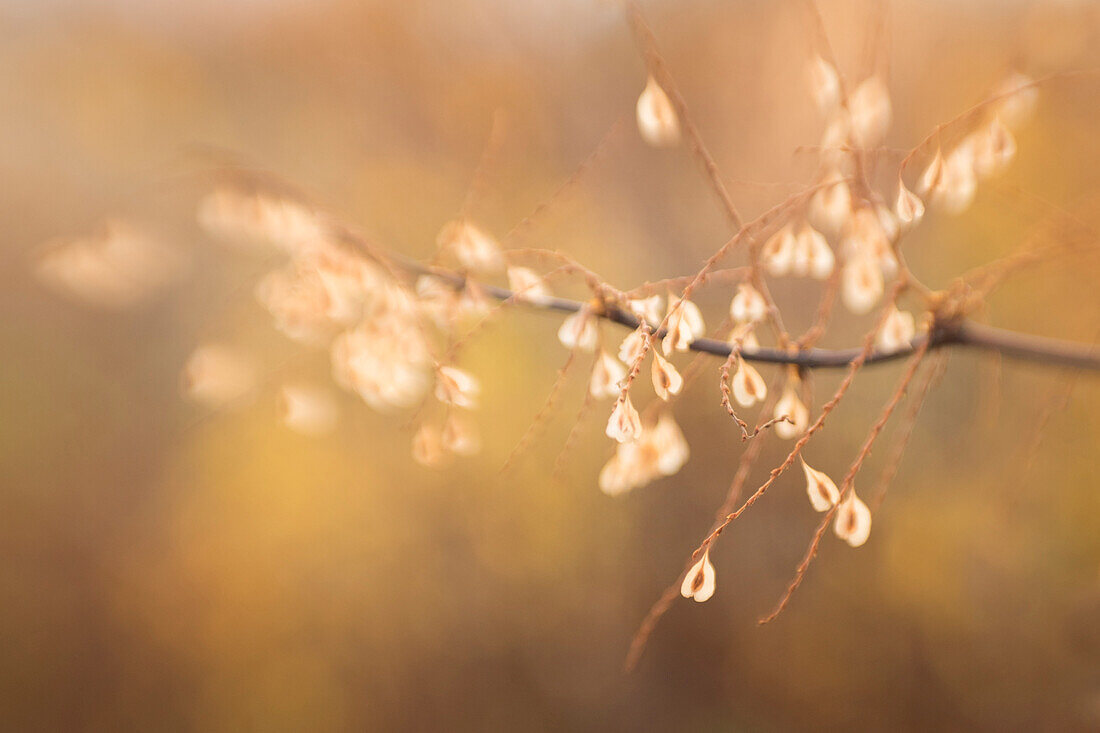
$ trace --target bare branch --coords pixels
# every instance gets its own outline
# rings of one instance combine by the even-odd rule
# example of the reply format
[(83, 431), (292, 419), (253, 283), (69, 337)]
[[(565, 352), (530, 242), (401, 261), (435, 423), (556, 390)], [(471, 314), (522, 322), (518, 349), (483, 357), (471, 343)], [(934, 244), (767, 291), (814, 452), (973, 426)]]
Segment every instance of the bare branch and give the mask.
[[(1050, 365), (1066, 366), (1092, 371), (1100, 371), (1100, 355), (1091, 344), (1067, 341), (1027, 334), (980, 324), (966, 318), (957, 321), (937, 324), (929, 333), (916, 336), (907, 348), (890, 352), (872, 351), (863, 364), (868, 365), (889, 362), (912, 355), (927, 339), (931, 349), (947, 346), (961, 346), (996, 352), (1008, 358)], [(841, 368), (849, 366), (862, 352), (862, 348), (836, 349), (812, 348), (792, 351), (763, 347), (752, 349), (741, 349), (741, 357), (747, 361), (778, 364), (788, 364), (806, 368)], [(388, 253), (388, 262), (412, 273), (433, 275), (457, 288), (463, 288), (467, 279), (457, 272), (425, 265)], [(561, 298), (545, 298), (536, 303), (522, 302), (524, 306), (538, 309), (572, 313), (592, 304)], [(635, 330), (640, 324), (637, 316), (609, 304), (593, 314)], [(722, 340), (703, 338), (690, 343), (690, 349), (726, 358), (731, 354), (731, 343)], [(508, 289), (478, 282), (479, 286), (485, 294), (499, 300), (514, 300), (514, 293)], [(663, 338), (666, 331), (651, 324), (655, 339)]]

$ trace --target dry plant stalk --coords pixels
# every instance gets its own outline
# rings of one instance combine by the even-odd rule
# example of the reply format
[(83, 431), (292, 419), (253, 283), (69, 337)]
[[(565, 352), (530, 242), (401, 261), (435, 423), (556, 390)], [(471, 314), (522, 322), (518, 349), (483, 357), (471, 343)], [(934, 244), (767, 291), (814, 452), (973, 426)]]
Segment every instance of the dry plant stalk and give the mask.
[[(684, 139), (729, 224), (730, 234), (696, 272), (621, 290), (570, 256), (557, 250), (508, 246), (521, 239), (627, 135), (620, 119), (555, 194), (499, 241), (472, 218), (472, 205), (486, 186), (506, 126), (498, 112), (486, 150), (455, 218), (441, 227), (436, 254), (427, 264), (405, 258), (337, 220), (273, 177), (234, 167), (220, 169), (218, 186), (199, 203), (198, 220), (212, 238), (283, 258), (256, 286), (256, 296), (288, 339), (330, 351), (334, 381), (378, 410), (412, 413), (412, 457), (430, 467), (477, 452), (481, 442), (474, 419), (482, 384), (458, 364), (464, 345), (504, 311), (520, 306), (564, 315), (557, 337), (569, 353), (544, 404), (504, 465), (507, 469), (529, 448), (554, 411), (570, 373), (591, 354), (586, 393), (554, 469), (559, 476), (583, 418), (604, 400), (613, 402), (604, 429), (614, 451), (597, 478), (601, 491), (618, 496), (678, 472), (689, 458), (689, 447), (672, 411), (687, 386), (705, 372), (708, 355), (720, 356), (718, 403), (737, 425), (745, 448), (712, 527), (686, 559), (682, 573), (649, 610), (631, 643), (625, 667), (635, 666), (652, 631), (678, 595), (703, 603), (717, 591), (717, 572), (710, 555), (719, 537), (800, 459), (812, 508), (824, 514), (786, 591), (762, 623), (772, 620), (790, 604), (831, 524), (844, 542), (856, 548), (867, 540), (872, 517), (897, 469), (922, 404), (944, 371), (947, 347), (969, 347), (1043, 364), (1100, 372), (1100, 356), (1092, 347), (986, 327), (969, 319), (1007, 277), (1053, 257), (1095, 250), (1096, 234), (1071, 212), (1057, 211), (1052, 226), (1062, 239), (1051, 247), (1028, 241), (1020, 251), (965, 274), (944, 292), (926, 287), (908, 267), (900, 244), (928, 212), (963, 213), (981, 183), (1009, 165), (1017, 149), (1013, 129), (1032, 111), (1040, 85), (1069, 75), (1035, 81), (1014, 73), (982, 101), (935, 129), (900, 158), (895, 186), (883, 186), (873, 173), (893, 114), (889, 92), (881, 69), (852, 85), (838, 69), (820, 16), (812, 1), (805, 4), (812, 31), (808, 63), (811, 94), (826, 120), (820, 145), (810, 147), (821, 163), (814, 179), (753, 218), (743, 218), (640, 9), (629, 0), (624, 9), (646, 71), (635, 111), (640, 138), (672, 155)], [(169, 276), (156, 244), (115, 225), (96, 238), (59, 243), (41, 256), (37, 269), (46, 282), (86, 301), (118, 307), (137, 301)], [(804, 451), (848, 392), (862, 368), (908, 358), (908, 364), (840, 484), (807, 463)], [(186, 396), (214, 408), (232, 403), (256, 388), (254, 369), (225, 348), (201, 345), (185, 369)], [(854, 480), (928, 355), (934, 352), (868, 507), (855, 493)], [(280, 387), (281, 417), (292, 428), (317, 434), (333, 428), (333, 398), (314, 384)], [(813, 322), (803, 334), (790, 335), (768, 283), (790, 277), (822, 284)], [(874, 325), (853, 349), (820, 349), (816, 345), (842, 311), (874, 316)], [(767, 440), (794, 441), (786, 456), (745, 500), (740, 497)], [(704, 287), (731, 293), (729, 312), (708, 338), (704, 315), (691, 298)], [(836, 391), (811, 418), (812, 369), (847, 369)], [(587, 289), (587, 301), (553, 296), (551, 283), (565, 278)], [(656, 398), (640, 412), (634, 404), (646, 365)], [(611, 323), (629, 329), (617, 347), (606, 346)], [(778, 367), (769, 385), (756, 368), (760, 364)], [(683, 369), (675, 364), (690, 350), (698, 356)], [(903, 294), (915, 310), (899, 309)]]

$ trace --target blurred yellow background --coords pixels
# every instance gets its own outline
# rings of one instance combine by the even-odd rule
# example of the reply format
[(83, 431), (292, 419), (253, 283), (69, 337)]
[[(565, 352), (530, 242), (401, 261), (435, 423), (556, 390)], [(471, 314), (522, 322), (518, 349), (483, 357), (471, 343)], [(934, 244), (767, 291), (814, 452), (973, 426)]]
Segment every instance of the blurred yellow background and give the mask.
[[(706, 375), (676, 408), (693, 456), (681, 473), (617, 499), (599, 493), (595, 476), (610, 452), (600, 407), (590, 416), (561, 481), (550, 470), (583, 397), (575, 378), (536, 447), (503, 476), (498, 469), (540, 405), (566, 355), (554, 337), (560, 317), (514, 311), (477, 339), (462, 364), (483, 379), (482, 454), (431, 472), (412, 462), (406, 416), (380, 415), (344, 394), (338, 431), (326, 438), (301, 437), (278, 424), (273, 390), (286, 378), (329, 378), (325, 354), (297, 348), (276, 334), (250, 292), (270, 263), (211, 244), (193, 222), (208, 149), (228, 150), (285, 178), (400, 253), (430, 257), (438, 229), (459, 210), (498, 109), (506, 130), (472, 214), (500, 236), (551, 194), (619, 120), (604, 156), (516, 245), (561, 248), (619, 286), (691, 272), (728, 237), (724, 220), (687, 152), (646, 148), (631, 121), (646, 76), (616, 3), (591, 0), (560, 2), (43, 2), (0, 2), (0, 308), (0, 727), (10, 730), (1100, 730), (1100, 492), (1097, 488), (1100, 391), (1095, 377), (1083, 376), (1067, 409), (1053, 415), (1032, 466), (1025, 468), (1040, 418), (1063, 391), (1066, 373), (958, 352), (929, 402), (867, 546), (855, 552), (830, 537), (787, 613), (765, 628), (754, 622), (780, 595), (816, 523), (794, 471), (732, 528), (715, 554), (720, 588), (708, 604), (674, 603), (633, 675), (619, 671), (633, 630), (708, 527), (743, 447)], [(646, 2), (669, 64), (743, 211), (758, 213), (811, 176), (820, 128), (803, 81), (809, 25), (799, 3)], [(878, 48), (887, 48), (895, 121), (886, 145), (910, 149), (934, 127), (983, 98), (1011, 67), (1038, 76), (1100, 63), (1100, 5), (1093, 2), (892, 2), (885, 32), (876, 29), (874, 3), (839, 0), (820, 3), (843, 73), (855, 77)], [(936, 214), (905, 244), (912, 268), (939, 288), (965, 269), (1016, 249), (1056, 205), (1097, 226), (1099, 212), (1082, 204), (1100, 186), (1099, 80), (1088, 77), (1044, 87), (1037, 118), (1018, 135), (1019, 157), (961, 218)], [(84, 308), (47, 290), (31, 276), (35, 249), (52, 237), (85, 233), (113, 215), (141, 221), (187, 253), (189, 275), (139, 308), (120, 313)], [(991, 323), (1056, 337), (1091, 340), (1100, 316), (1095, 258), (1055, 262), (1029, 270), (988, 303)], [(179, 369), (198, 342), (236, 343), (259, 358), (264, 386), (242, 410), (208, 413), (179, 399)], [(864, 437), (901, 366), (868, 369), (815, 445), (820, 468), (839, 475)], [(786, 281), (775, 288), (789, 322), (806, 327), (817, 297)], [(823, 345), (850, 346), (869, 321), (845, 317)], [(773, 445), (756, 471), (761, 479), (784, 455)], [(714, 291), (700, 305), (719, 314), (729, 295)], [(877, 449), (865, 471), (869, 485), (888, 450)], [(820, 374), (817, 390), (826, 395), (840, 374)]]

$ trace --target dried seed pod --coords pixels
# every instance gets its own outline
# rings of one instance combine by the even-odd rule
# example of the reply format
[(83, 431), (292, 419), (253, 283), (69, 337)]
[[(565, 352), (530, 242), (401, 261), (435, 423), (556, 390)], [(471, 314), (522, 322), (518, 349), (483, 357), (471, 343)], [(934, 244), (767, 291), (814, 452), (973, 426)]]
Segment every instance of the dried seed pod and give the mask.
[(449, 330), (450, 325), (455, 317), (458, 306), (458, 295), (452, 286), (439, 278), (431, 275), (421, 275), (416, 281), (414, 289), (417, 299), (417, 309), (442, 330)]
[(884, 287), (883, 273), (878, 263), (873, 257), (867, 254), (861, 254), (845, 263), (842, 273), (841, 293), (844, 304), (853, 313), (859, 315), (869, 312), (882, 295)]
[(466, 219), (459, 219), (446, 223), (437, 237), (437, 244), (441, 251), (450, 251), (465, 270), (477, 273), (496, 273), (504, 269), (504, 259), (499, 245), (493, 237)]
[(647, 336), (641, 329), (637, 329), (626, 336), (619, 346), (618, 357), (623, 363), (631, 365), (635, 363), (642, 355), (646, 342)]
[(700, 310), (692, 301), (677, 299), (669, 301), (669, 317), (666, 335), (662, 342), (662, 346), (665, 356), (671, 355), (672, 351), (686, 351), (694, 340), (702, 337), (705, 332), (705, 326)]
[(446, 404), (468, 409), (476, 407), (476, 401), (480, 391), (480, 386), (478, 380), (466, 371), (452, 366), (442, 366), (437, 369), (435, 395), (438, 400)]
[(885, 352), (894, 352), (908, 347), (915, 334), (915, 323), (913, 314), (905, 311), (900, 311), (896, 306), (892, 306), (891, 310), (876, 337), (876, 348)]
[(443, 463), (446, 456), (442, 443), (441, 429), (433, 424), (425, 422), (420, 425), (412, 440), (412, 453), (414, 460), (427, 467), (436, 467)]
[(853, 487), (847, 498), (840, 505), (835, 519), (834, 530), (837, 536), (845, 541), (852, 547), (858, 547), (864, 544), (868, 539), (871, 527), (871, 513), (866, 504), (857, 496)]
[(671, 396), (678, 394), (683, 386), (683, 378), (672, 364), (654, 350), (654, 358), (651, 373), (654, 389), (658, 397), (665, 401), (669, 400)]
[(306, 205), (296, 201), (259, 193), (246, 192), (224, 185), (214, 190), (200, 201), (197, 212), (198, 223), (212, 238), (235, 247), (258, 252), (273, 248), (295, 255), (330, 237), (329, 228), (323, 216)]
[(922, 173), (919, 180), (918, 189), (922, 195), (927, 196), (938, 188), (942, 179), (944, 170), (944, 158), (941, 149), (937, 148), (936, 154)]
[(598, 478), (598, 485), (601, 491), (610, 496), (617, 496), (632, 490), (644, 483), (642, 474), (633, 461), (634, 457), (640, 455), (634, 444), (620, 444), (616, 452), (607, 462), (600, 471)]
[(626, 368), (616, 359), (612, 355), (601, 349), (595, 364), (589, 386), (590, 393), (594, 398), (615, 397), (620, 393), (619, 383), (627, 374)]
[(800, 277), (810, 276), (818, 280), (827, 279), (832, 273), (835, 266), (835, 256), (824, 236), (807, 224), (799, 232), (796, 239), (791, 268), (791, 273)]
[(895, 210), (898, 221), (908, 226), (916, 226), (923, 217), (925, 209), (924, 202), (905, 186), (903, 182), (899, 176), (898, 186), (898, 195)]
[(772, 235), (765, 243), (761, 252), (761, 259), (766, 269), (772, 276), (779, 277), (786, 275), (791, 271), (796, 242), (792, 224), (787, 224)]
[(742, 349), (756, 350), (760, 348), (759, 341), (750, 326), (741, 325), (734, 329), (731, 333), (729, 340), (731, 343), (735, 342), (739, 342)]
[(872, 76), (860, 83), (849, 96), (848, 104), (852, 139), (855, 144), (865, 149), (881, 144), (892, 121), (892, 109), (888, 90), (882, 79), (877, 76)]
[(690, 453), (688, 444), (680, 428), (668, 410), (662, 412), (653, 428), (645, 433), (656, 456), (656, 468), (660, 475), (667, 476), (675, 475), (689, 458)]
[(731, 302), (730, 309), (730, 315), (734, 322), (740, 324), (755, 323), (763, 320), (767, 313), (767, 305), (762, 295), (750, 284), (743, 283), (738, 286), (737, 292)]
[(328, 389), (319, 386), (307, 384), (286, 384), (280, 388), (277, 398), (279, 416), (284, 425), (290, 429), (306, 435), (317, 436), (329, 433), (335, 428), (338, 417), (338, 406), (332, 394)]
[(636, 442), (618, 444), (615, 454), (603, 467), (599, 476), (599, 488), (606, 494), (614, 496), (627, 492), (644, 485), (662, 476), (670, 476), (679, 471), (689, 457), (689, 448), (682, 432), (670, 413), (665, 411), (658, 418), (655, 425), (645, 430)]
[(655, 325), (661, 321), (663, 309), (663, 298), (659, 295), (654, 295), (649, 297), (640, 299), (632, 299), (628, 300), (628, 309), (636, 316), (641, 319), (646, 321), (652, 325)]
[(844, 178), (838, 170), (834, 169), (823, 179), (824, 187), (815, 192), (809, 203), (809, 216), (816, 226), (832, 233), (837, 233), (852, 214), (852, 197), (850, 189)]
[(1019, 72), (1013, 72), (1001, 82), (994, 91), (994, 96), (1006, 95), (997, 103), (998, 114), (1008, 126), (1017, 128), (1026, 123), (1033, 115), (1038, 102), (1039, 91), (1033, 79)]
[(808, 63), (807, 68), (810, 90), (815, 102), (823, 112), (828, 112), (836, 108), (839, 102), (840, 92), (839, 75), (835, 68), (819, 55), (815, 55)]
[(877, 201), (873, 206), (874, 213), (880, 230), (888, 243), (896, 241), (900, 233), (900, 224), (894, 212), (883, 202)]
[(676, 145), (680, 139), (680, 127), (678, 118), (670, 99), (653, 77), (649, 77), (646, 85), (637, 102), (636, 109), (638, 129), (643, 139), (649, 144), (655, 147), (667, 147)]
[(798, 381), (796, 377), (792, 377), (788, 381), (780, 398), (775, 407), (774, 416), (777, 420), (786, 416), (791, 422), (780, 421), (775, 424), (774, 429), (777, 436), (783, 439), (792, 439), (805, 432), (809, 423), (809, 411), (798, 395), (797, 387)]
[(628, 394), (619, 398), (608, 420), (605, 432), (607, 436), (621, 443), (632, 443), (642, 434), (642, 427), (639, 414), (632, 404)]
[[(297, 257), (287, 266), (271, 271), (260, 280), (254, 291), (256, 299), (273, 317), (276, 329), (292, 340), (311, 345), (325, 344), (341, 328), (352, 326), (378, 310), (394, 310), (406, 308), (408, 303), (400, 302), (392, 281), (371, 264), (333, 249), (318, 246), (308, 254)], [(449, 301), (455, 302), (452, 290)]]
[(332, 377), (339, 385), (360, 395), (369, 406), (380, 411), (411, 407), (417, 403), (431, 387), (433, 378), (432, 362), (429, 348), (420, 329), (413, 323), (414, 313), (402, 310), (394, 310), (338, 335), (331, 346)]
[(551, 294), (543, 278), (528, 267), (513, 266), (506, 269), (509, 286), (517, 300), (538, 304), (546, 302)]
[(971, 135), (974, 158), (974, 170), (980, 178), (987, 178), (1001, 171), (1011, 162), (1017, 151), (1016, 141), (1010, 130), (1003, 123), (999, 117), (995, 117), (991, 123), (985, 128), (976, 132)]
[(839, 491), (834, 481), (824, 473), (810, 467), (803, 458), (802, 464), (807, 483), (806, 490), (811, 503), (815, 511), (824, 512), (832, 508), (839, 499)]
[(732, 379), (732, 390), (736, 401), (743, 407), (749, 408), (766, 397), (767, 393), (767, 385), (757, 370), (737, 356), (737, 370)]
[(558, 331), (558, 338), (561, 344), (567, 348), (588, 352), (595, 351), (599, 341), (599, 335), (595, 318), (587, 308), (583, 308), (565, 319)]
[(943, 171), (939, 184), (933, 191), (933, 201), (948, 213), (957, 215), (968, 209), (975, 197), (977, 189), (977, 178), (975, 170), (975, 161), (972, 141), (965, 141), (944, 158)]
[(709, 559), (709, 551), (704, 551), (703, 555), (687, 572), (681, 586), (681, 595), (685, 598), (692, 598), (697, 602), (704, 602), (713, 596), (716, 588), (716, 573), (714, 567)]
[(182, 252), (127, 222), (112, 220), (104, 223), (100, 232), (89, 236), (49, 242), (36, 254), (34, 265), (35, 275), (42, 283), (59, 293), (83, 304), (105, 309), (120, 310), (137, 305), (172, 283), (187, 267), (187, 259)]
[(464, 456), (475, 455), (481, 448), (480, 436), (477, 427), (467, 416), (451, 410), (444, 423), (440, 437), (442, 447), (446, 450), (457, 455)]

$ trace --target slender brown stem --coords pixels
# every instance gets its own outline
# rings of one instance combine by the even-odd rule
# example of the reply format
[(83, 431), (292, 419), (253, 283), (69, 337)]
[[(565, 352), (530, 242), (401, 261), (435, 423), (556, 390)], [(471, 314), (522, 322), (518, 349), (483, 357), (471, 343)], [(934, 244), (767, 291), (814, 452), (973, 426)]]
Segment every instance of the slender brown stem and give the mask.
[(793, 595), (802, 583), (819, 547), (825, 533), (843, 504), (853, 490), (855, 476), (870, 453), (875, 441), (896, 408), (903, 398), (907, 389), (928, 351), (929, 346), (925, 343), (914, 353), (906, 370), (899, 381), (898, 386), (870, 431), (860, 451), (843, 480), (838, 500), (824, 516), (816, 530), (805, 554), (783, 595), (772, 611), (758, 620), (758, 624), (766, 624), (778, 617), (787, 607)]
[(692, 152), (702, 166), (711, 187), (721, 203), (728, 220), (735, 231), (742, 228), (742, 219), (718, 169), (716, 162), (706, 146), (679, 90), (675, 83), (659, 50), (656, 38), (637, 3), (633, 0), (628, 0), (625, 4), (631, 29), (644, 60), (649, 74), (655, 78), (669, 98), (684, 128)]
[(928, 368), (921, 382), (917, 387), (908, 410), (904, 417), (893, 446), (880, 474), (875, 488), (869, 496), (868, 506), (872, 514), (876, 514), (885, 498), (885, 494), (896, 476), (921, 410), (928, 395), (936, 386), (946, 371), (948, 352), (940, 352)]
[[(682, 569), (676, 581), (670, 584), (649, 610), (632, 638), (624, 666), (624, 671), (631, 672), (640, 659), (650, 637), (661, 619), (679, 594), (680, 583), (694, 562), (694, 556)], [(766, 440), (762, 435), (761, 439), (751, 441), (746, 449), (742, 452), (735, 475), (731, 482), (722, 505), (717, 511), (712, 528), (718, 526), (734, 508), (740, 499), (744, 487), (761, 453)], [(768, 396), (761, 407), (760, 414), (766, 415), (771, 413), (778, 398), (783, 378), (780, 374), (769, 387)]]
[(559, 371), (554, 383), (542, 407), (535, 416), (531, 424), (522, 436), (511, 452), (500, 470), (501, 473), (505, 473), (532, 443), (536, 435), (548, 417), (555, 405), (571, 368), (576, 361), (577, 349), (572, 349)]

